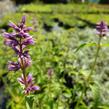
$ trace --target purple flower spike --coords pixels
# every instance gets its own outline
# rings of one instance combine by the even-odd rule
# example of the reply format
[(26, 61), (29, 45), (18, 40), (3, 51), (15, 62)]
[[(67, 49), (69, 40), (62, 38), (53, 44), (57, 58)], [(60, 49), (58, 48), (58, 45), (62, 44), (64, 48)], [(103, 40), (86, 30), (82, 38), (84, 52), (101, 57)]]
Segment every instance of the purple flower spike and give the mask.
[(24, 29), (26, 20), (26, 16), (23, 16), (21, 21), (18, 25), (19, 28)]
[(18, 63), (13, 62), (9, 62), (8, 65), (9, 72), (10, 71), (16, 71), (20, 69), (20, 64)]
[(38, 86), (34, 85), (33, 78), (31, 74), (27, 75), (26, 76), (26, 72), (25, 72), (27, 67), (31, 65), (31, 58), (29, 54), (29, 52), (26, 48), (26, 50), (24, 49), (28, 46), (26, 45), (30, 45), (34, 44), (34, 40), (33, 40), (32, 36), (30, 36), (28, 32), (33, 29), (30, 27), (26, 27), (25, 22), (26, 24), (26, 18), (27, 17), (23, 16), (20, 23), (17, 24), (17, 25), (12, 22), (9, 23), (9, 25), (14, 31), (11, 33), (6, 33), (6, 31), (3, 35), (5, 40), (4, 39), (4, 44), (10, 47), (15, 51), (16, 55), (18, 58), (18, 62), (10, 62), (8, 63), (8, 67), (9, 71), (16, 71), (20, 69), (21, 69), (22, 73), (22, 75), (19, 79), (18, 77), (18, 80), (21, 84), (22, 85), (26, 88), (24, 88), (24, 93), (27, 94), (36, 90), (38, 90), (41, 88)]
[(25, 79), (23, 76), (23, 74), (19, 79), (18, 77), (18, 82), (24, 86), (24, 93), (27, 94), (28, 94), (34, 91), (40, 90), (40, 87), (35, 85), (34, 86), (33, 78), (31, 74), (29, 74)]
[(97, 34), (100, 36), (106, 36), (107, 32), (109, 31), (108, 28), (107, 24), (104, 22), (102, 21), (96, 25)]
[(14, 29), (17, 33), (16, 32), (16, 37), (22, 38), (29, 37), (31, 36), (27, 33), (31, 30), (33, 29), (30, 27), (26, 27), (25, 22), (26, 22), (26, 18), (27, 17), (23, 16), (21, 22), (18, 24), (17, 25), (12, 22), (9, 23), (9, 26)]

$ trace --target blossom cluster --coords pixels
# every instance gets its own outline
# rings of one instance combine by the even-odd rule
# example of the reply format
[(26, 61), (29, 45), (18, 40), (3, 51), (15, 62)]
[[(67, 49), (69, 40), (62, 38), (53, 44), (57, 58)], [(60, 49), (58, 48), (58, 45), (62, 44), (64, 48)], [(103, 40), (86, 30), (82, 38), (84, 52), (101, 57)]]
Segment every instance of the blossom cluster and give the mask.
[(106, 36), (107, 35), (107, 31), (108, 33), (109, 31), (107, 24), (103, 21), (99, 22), (96, 26), (97, 34), (101, 37)]
[(26, 81), (25, 83), (25, 79), (23, 75), (19, 78), (18, 79), (19, 82), (24, 86), (26, 86), (24, 90), (24, 93), (27, 94), (30, 92), (34, 91), (35, 90), (40, 90), (40, 87), (39, 86), (35, 86), (33, 80), (33, 78), (31, 74), (30, 74), (26, 77)]
[(21, 22), (17, 24), (17, 25), (12, 22), (9, 23), (9, 27), (10, 27), (14, 30), (12, 31), (14, 32), (10, 33), (5, 32), (3, 35), (5, 40), (4, 39), (4, 44), (12, 48), (15, 52), (18, 58), (18, 61), (17, 62), (13, 62), (11, 61), (8, 63), (8, 67), (9, 71), (16, 71), (21, 69), (22, 70), (22, 74), (23, 74), (21, 78), (20, 76), (19, 82), (23, 84), (25, 87), (25, 93), (30, 93), (30, 92), (35, 90), (39, 90), (39, 87), (38, 86), (34, 86), (33, 81), (32, 76), (30, 73), (27, 77), (25, 70), (27, 67), (31, 65), (31, 58), (29, 54), (29, 51), (27, 50), (26, 49), (27, 46), (30, 45), (34, 44), (34, 41), (32, 37), (28, 32), (33, 29), (30, 27), (26, 27), (25, 22), (26, 22), (26, 18), (27, 17), (23, 16)]

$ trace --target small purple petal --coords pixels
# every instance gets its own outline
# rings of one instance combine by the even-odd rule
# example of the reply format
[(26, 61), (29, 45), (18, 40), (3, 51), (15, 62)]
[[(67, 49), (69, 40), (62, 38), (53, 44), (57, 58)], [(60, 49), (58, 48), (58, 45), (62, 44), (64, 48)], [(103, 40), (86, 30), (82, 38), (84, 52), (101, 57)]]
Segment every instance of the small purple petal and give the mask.
[(27, 78), (27, 80), (28, 84), (32, 82), (33, 79), (32, 74), (29, 74)]
[(21, 54), (25, 57), (30, 57), (30, 56), (28, 52), (30, 51), (27, 50), (23, 52), (25, 53)]
[(23, 74), (19, 79), (18, 77), (18, 82), (22, 84), (25, 88), (24, 89), (24, 93), (27, 94), (28, 94), (34, 91), (39, 90), (40, 90), (40, 87), (35, 85), (34, 86), (32, 74), (28, 74), (26, 77), (26, 83), (24, 80)]
[(16, 54), (20, 54), (20, 50), (19, 46), (12, 46), (12, 48), (15, 52)]
[[(21, 65), (22, 65), (22, 61), (23, 61), (23, 66), (21, 67), (25, 68), (31, 65), (31, 59), (29, 55), (27, 56), (29, 57), (25, 57), (23, 54), (21, 57), (21, 58), (18, 59), (18, 60), (20, 64)], [(22, 57), (22, 60), (21, 59)]]
[(18, 26), (22, 31), (24, 29), (26, 20), (26, 16), (23, 16), (21, 21), (18, 25)]
[(32, 90), (35, 91), (36, 90), (40, 90), (40, 87), (38, 86), (32, 86)]
[(32, 37), (29, 37), (25, 38), (25, 39), (22, 44), (25, 45), (33, 45), (34, 43), (34, 41)]
[(26, 18), (26, 16), (23, 16), (22, 19), (21, 23), (25, 24)]
[(8, 65), (9, 72), (10, 71), (16, 71), (20, 69), (20, 64), (18, 63), (13, 62), (9, 62)]
[(25, 31), (20, 31), (18, 34), (19, 37), (22, 38), (30, 37), (30, 35), (29, 34), (24, 32)]
[(4, 42), (4, 44), (8, 46), (12, 46), (13, 41), (9, 39), (6, 38)]
[(15, 34), (7, 33), (6, 32), (2, 35), (6, 38), (12, 38), (14, 35)]
[(17, 31), (19, 32), (21, 30), (16, 26), (18, 25), (16, 25), (12, 22), (10, 22), (9, 25), (11, 27)]
[(28, 27), (23, 29), (24, 32), (28, 32), (32, 30), (32, 27)]
[(24, 84), (23, 74), (19, 79), (18, 77), (18, 82), (24, 85), (25, 83)]
[(32, 37), (27, 33), (24, 33), (23, 36), (24, 38), (28, 37)]
[(24, 60), (24, 66), (27, 67), (31, 65), (31, 58), (25, 57)]
[(15, 46), (19, 45), (18, 44), (18, 42), (15, 38), (15, 34), (13, 33), (6, 33), (6, 31), (3, 35), (5, 38), (4, 44), (10, 46), (10, 47)]
[(18, 41), (14, 39), (13, 40), (11, 39), (5, 38), (4, 43), (6, 45), (12, 47), (13, 46), (17, 46), (18, 45)]

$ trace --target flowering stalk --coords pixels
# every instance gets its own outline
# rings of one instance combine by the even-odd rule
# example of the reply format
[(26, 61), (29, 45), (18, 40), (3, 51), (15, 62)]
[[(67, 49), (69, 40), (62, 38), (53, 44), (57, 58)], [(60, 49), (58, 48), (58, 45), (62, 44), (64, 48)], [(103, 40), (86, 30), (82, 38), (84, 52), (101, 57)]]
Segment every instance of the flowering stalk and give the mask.
[(77, 109), (80, 102), (83, 98), (83, 96), (86, 96), (87, 87), (87, 83), (89, 83), (90, 78), (93, 73), (94, 70), (96, 65), (99, 53), (100, 49), (100, 45), (101, 41), (102, 38), (107, 35), (108, 30), (108, 26), (104, 23), (106, 22), (101, 21), (101, 22), (97, 24), (96, 28), (97, 34), (99, 37), (98, 43), (97, 46), (97, 51), (96, 52), (94, 61), (91, 71), (88, 76), (85, 82), (84, 81), (84, 86), (78, 101), (76, 105), (76, 107)]
[(101, 40), (105, 35), (106, 37), (106, 35), (108, 31), (108, 26), (104, 23), (106, 22), (101, 21), (101, 22), (97, 24), (96, 28), (97, 32), (97, 34), (99, 37), (98, 43), (97, 46), (97, 50), (95, 55), (95, 59), (90, 73), (87, 79), (88, 82), (90, 78), (93, 73), (94, 70), (96, 65), (99, 53), (100, 49), (100, 46)]
[(97, 46), (97, 50), (95, 56), (94, 62), (90, 73), (87, 79), (88, 82), (90, 78), (93, 73), (93, 72), (95, 68), (98, 57), (100, 49), (100, 45), (102, 37), (99, 37), (98, 43)]
[(7, 33), (6, 31), (3, 35), (5, 39), (4, 44), (11, 47), (15, 52), (18, 58), (18, 61), (16, 62), (11, 62), (11, 60), (8, 64), (8, 67), (9, 71), (17, 71), (21, 69), (22, 73), (22, 76), (19, 78), (18, 79), (19, 83), (24, 86), (24, 93), (27, 94), (28, 94), (33, 91), (41, 89), (38, 87), (40, 86), (35, 86), (34, 84), (32, 75), (30, 74), (27, 75), (26, 72), (26, 68), (31, 65), (31, 58), (29, 54), (29, 52), (30, 51), (26, 50), (26, 48), (28, 45), (32, 45), (34, 44), (34, 40), (33, 40), (32, 36), (30, 36), (28, 32), (33, 29), (30, 27), (26, 27), (25, 23), (26, 19), (25, 15), (24, 17), (23, 15), (21, 22), (18, 24), (17, 25), (12, 22), (9, 23), (9, 25), (14, 31), (11, 33)]

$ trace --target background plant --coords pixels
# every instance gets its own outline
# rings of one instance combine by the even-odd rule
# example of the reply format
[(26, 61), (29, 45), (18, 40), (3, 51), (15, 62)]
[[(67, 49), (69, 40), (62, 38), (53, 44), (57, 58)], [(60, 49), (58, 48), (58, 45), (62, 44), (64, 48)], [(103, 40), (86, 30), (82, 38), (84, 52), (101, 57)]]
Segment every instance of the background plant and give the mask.
[[(32, 26), (34, 30), (30, 34), (34, 36), (36, 45), (31, 47), (29, 52), (32, 58), (33, 62), (32, 66), (28, 68), (28, 72), (33, 72), (34, 77), (36, 82), (41, 88), (41, 90), (28, 97), (33, 98), (30, 103), (33, 103), (33, 109), (38, 108), (52, 108), (56, 109), (58, 108), (67, 109), (71, 108), (71, 109), (75, 108), (77, 102), (79, 98), (84, 87), (84, 83), (90, 71), (93, 60), (94, 54), (96, 51), (97, 35), (96, 37), (94, 27), (95, 29), (96, 22), (100, 21), (101, 19), (108, 22), (108, 6), (94, 5), (80, 5), (82, 6), (76, 4), (72, 5), (71, 4), (67, 5), (39, 5), (37, 6), (32, 4), (30, 5), (24, 5), (19, 7), (18, 13), (12, 13), (6, 16), (2, 19), (1, 26), (3, 28), (10, 32), (11, 30), (6, 26), (9, 20), (9, 19), (15, 22), (19, 22), (23, 12), (27, 17), (27, 25)], [(108, 40), (103, 39), (101, 43), (101, 48), (99, 56), (99, 60), (97, 62), (95, 72), (92, 76), (94, 84), (90, 84), (87, 93), (87, 100), (84, 96), (77, 108), (81, 109), (99, 108), (104, 109), (108, 109), (109, 106), (108, 101), (108, 85), (109, 87), (108, 78), (108, 70), (109, 70), (108, 66), (109, 62), (108, 55)], [(7, 81), (10, 88), (11, 92), (14, 96), (12, 96), (8, 91), (6, 86), (5, 91), (6, 98), (8, 94), (8, 96), (6, 104), (7, 108), (18, 109), (25, 109), (24, 104), (24, 98), (22, 97), (20, 85), (16, 81), (17, 77), (22, 76), (18, 73), (8, 73), (6, 67), (6, 62), (11, 59), (14, 60), (14, 55), (13, 51), (9, 48), (5, 46), (1, 43), (1, 47), (2, 47), (0, 56), (1, 56), (1, 76)], [(48, 77), (48, 70), (52, 69), (53, 73), (51, 81)], [(77, 9), (79, 10), (75, 10), (75, 6)], [(86, 8), (90, 6), (92, 8)], [(50, 95), (49, 97), (48, 92)], [(7, 50), (7, 52), (4, 51)], [(2, 41), (2, 36), (1, 39)]]

